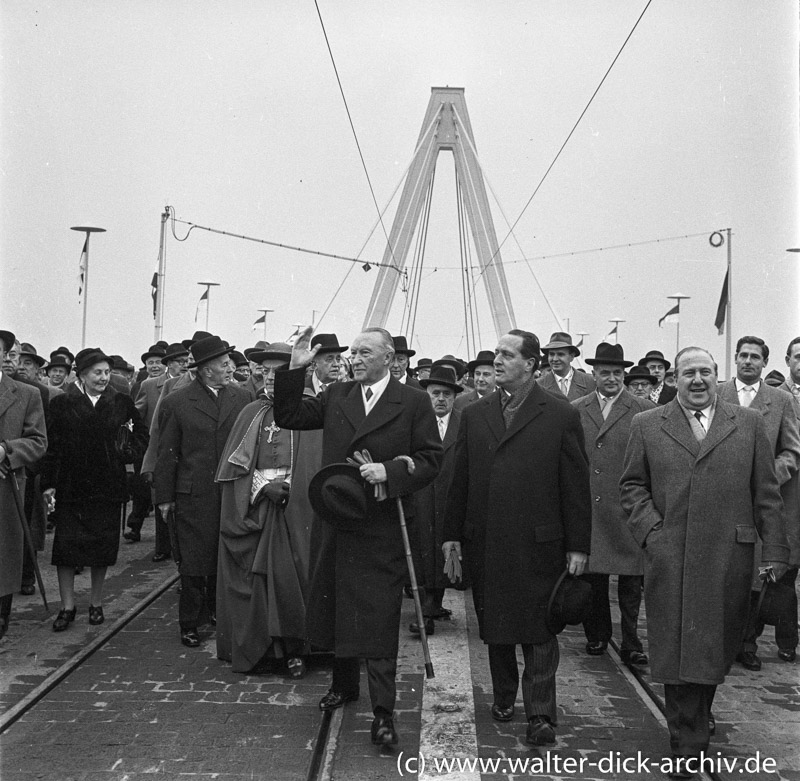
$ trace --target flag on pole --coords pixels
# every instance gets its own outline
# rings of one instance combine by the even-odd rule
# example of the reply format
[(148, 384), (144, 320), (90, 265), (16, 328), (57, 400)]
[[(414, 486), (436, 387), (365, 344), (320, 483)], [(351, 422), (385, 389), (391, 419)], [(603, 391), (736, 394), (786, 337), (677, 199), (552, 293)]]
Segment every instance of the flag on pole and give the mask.
[(80, 258), (79, 265), (79, 305), (82, 301), (82, 297), (84, 292), (85, 277), (88, 259), (88, 243), (89, 235), (87, 233)]
[(658, 323), (659, 327), (663, 327), (664, 324), (671, 324), (679, 322), (680, 302), (678, 301), (675, 306), (670, 309), (663, 317), (659, 319)]
[(158, 284), (158, 271), (155, 271), (152, 278), (151, 283), (151, 295), (153, 303), (153, 316), (155, 320), (157, 317), (157, 306)]
[(724, 333), (726, 322), (728, 299), (728, 292), (729, 272), (726, 272), (718, 306), (714, 325), (718, 330), (718, 335), (722, 335)]
[(577, 348), (579, 348), (583, 346), (584, 338), (585, 337), (581, 336), (580, 341), (574, 346)]
[(618, 330), (618, 324), (615, 324), (614, 328), (611, 330), (605, 338), (604, 341), (608, 340), (609, 337), (614, 336), (616, 337)]
[(253, 323), (252, 330), (256, 330), (259, 325), (263, 325), (265, 323), (266, 317), (266, 312), (265, 312)]
[(195, 317), (195, 324), (197, 321), (201, 304), (205, 301), (207, 307), (209, 289), (210, 288), (206, 287), (199, 300), (197, 305)]

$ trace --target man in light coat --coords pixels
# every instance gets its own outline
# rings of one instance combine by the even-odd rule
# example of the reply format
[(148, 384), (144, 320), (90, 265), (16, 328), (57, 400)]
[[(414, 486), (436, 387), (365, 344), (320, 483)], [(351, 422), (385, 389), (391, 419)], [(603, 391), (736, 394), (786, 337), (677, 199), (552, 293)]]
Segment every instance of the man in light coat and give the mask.
[(666, 714), (674, 760), (671, 777), (690, 778), (702, 753), (707, 752), (712, 726), (709, 716), (717, 685), (722, 683), (739, 649), (748, 614), (750, 586), (756, 541), (762, 538), (762, 565), (771, 567), (778, 578), (785, 572), (789, 554), (782, 514), (782, 504), (774, 462), (763, 418), (759, 412), (732, 405), (716, 397), (717, 369), (712, 355), (699, 347), (688, 347), (678, 353), (675, 363), (678, 396), (662, 407), (637, 414), (633, 420), (621, 483), (621, 501), (635, 539), (644, 549), (648, 639), (652, 679), (664, 684)]
[(543, 374), (538, 381), (542, 388), (550, 392), (560, 393), (566, 397), (568, 401), (573, 401), (595, 390), (595, 383), (593, 378), (581, 371), (576, 371), (572, 365), (573, 360), (581, 354), (579, 348), (573, 345), (571, 335), (564, 332), (557, 332), (552, 334), (550, 342), (542, 348), (549, 365), (550, 371)]

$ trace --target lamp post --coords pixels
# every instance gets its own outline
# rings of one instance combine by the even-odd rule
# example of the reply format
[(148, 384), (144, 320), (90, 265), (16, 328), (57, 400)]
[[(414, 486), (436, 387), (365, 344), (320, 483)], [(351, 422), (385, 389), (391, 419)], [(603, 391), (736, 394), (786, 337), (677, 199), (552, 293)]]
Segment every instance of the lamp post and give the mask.
[(209, 330), (210, 298), (210, 288), (216, 286), (220, 286), (220, 283), (207, 281), (203, 282), (198, 282), (197, 284), (206, 288), (205, 293), (201, 295), (201, 301), (204, 297), (206, 301), (206, 308), (205, 329), (207, 333)]
[(274, 312), (274, 309), (266, 308), (260, 308), (256, 311), (263, 313), (263, 327), (264, 325), (263, 333), (264, 341), (266, 341), (267, 336), (267, 332), (266, 317), (268, 313)]
[(91, 233), (95, 233), (106, 232), (106, 229), (98, 227), (82, 226), (74, 226), (69, 229), (76, 231), (85, 233), (86, 235), (81, 257), (81, 263), (83, 275), (82, 284), (83, 308), (82, 326), (81, 349), (85, 348), (86, 344), (87, 314), (88, 291), (89, 271), (89, 238)]
[(677, 317), (676, 324), (676, 355), (680, 350), (680, 304), (681, 300), (686, 300), (690, 298), (689, 296), (679, 293), (671, 295), (667, 296), (667, 299), (676, 300), (676, 313)]
[(619, 336), (618, 327), (620, 323), (626, 322), (626, 320), (619, 318), (613, 318), (608, 321), (615, 324), (613, 331), (615, 335), (615, 343), (619, 345)]

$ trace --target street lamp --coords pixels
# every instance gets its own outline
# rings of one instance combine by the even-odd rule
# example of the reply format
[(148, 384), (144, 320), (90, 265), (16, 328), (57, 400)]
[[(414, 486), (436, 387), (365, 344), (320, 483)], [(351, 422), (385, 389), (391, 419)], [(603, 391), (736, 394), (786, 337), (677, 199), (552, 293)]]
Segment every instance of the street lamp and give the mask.
[(105, 232), (107, 230), (99, 227), (81, 226), (74, 226), (69, 229), (87, 234), (86, 235), (81, 257), (81, 267), (82, 275), (81, 290), (83, 298), (83, 311), (82, 326), (81, 349), (85, 348), (86, 344), (87, 312), (89, 271), (89, 238), (91, 233), (96, 233)]
[(201, 300), (206, 299), (206, 310), (205, 329), (207, 333), (209, 330), (210, 298), (210, 288), (221, 284), (219, 283), (206, 281), (204, 282), (198, 282), (197, 284), (206, 288), (205, 292), (201, 296)]

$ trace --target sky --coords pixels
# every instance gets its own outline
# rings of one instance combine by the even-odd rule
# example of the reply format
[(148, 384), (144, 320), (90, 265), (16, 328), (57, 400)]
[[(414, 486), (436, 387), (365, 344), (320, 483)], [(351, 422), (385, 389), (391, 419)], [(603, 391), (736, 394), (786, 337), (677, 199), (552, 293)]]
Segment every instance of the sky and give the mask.
[[(266, 338), (285, 341), (298, 324), (315, 324), (347, 345), (361, 328), (377, 273), (360, 265), (194, 229), (187, 237), (187, 222), (252, 238), (380, 262), (405, 172), (410, 163), (433, 86), (463, 87), (518, 326), (538, 334), (543, 344), (557, 330), (585, 333), (584, 357), (590, 356), (620, 317), (619, 340), (631, 360), (654, 348), (675, 355), (677, 325), (657, 323), (681, 293), (680, 342), (710, 348), (726, 374), (726, 339), (713, 327), (730, 247), (711, 247), (710, 234), (731, 228), (733, 343), (743, 334), (761, 335), (773, 349), (771, 368), (782, 368), (786, 344), (800, 332), (800, 256), (785, 249), (798, 246), (798, 3), (783, 0), (754, 4), (751, 0), (574, 2), (512, 1), (371, 2), (317, 0), (336, 68), (335, 72), (314, 0), (129, 2), (60, 0), (40, 3), (0, 2), (0, 323), (45, 354), (59, 345), (81, 347), (83, 307), (78, 298), (78, 265), (84, 238), (70, 226), (100, 225), (90, 244), (86, 342), (136, 363), (155, 338), (151, 290), (165, 205), (177, 220), (167, 222), (164, 339), (174, 343), (206, 325), (200, 280), (221, 283), (211, 291), (209, 329), (241, 349), (264, 337), (257, 309), (267, 307)], [(468, 356), (452, 154), (438, 157), (414, 332), (406, 333), (418, 357)], [(481, 282), (476, 283), (479, 347), (490, 350), (497, 343)], [(394, 334), (404, 327), (405, 294), (398, 293), (386, 324)], [(617, 55), (617, 59), (556, 161), (555, 157)], [(337, 71), (360, 147), (362, 163), (337, 80)]]

